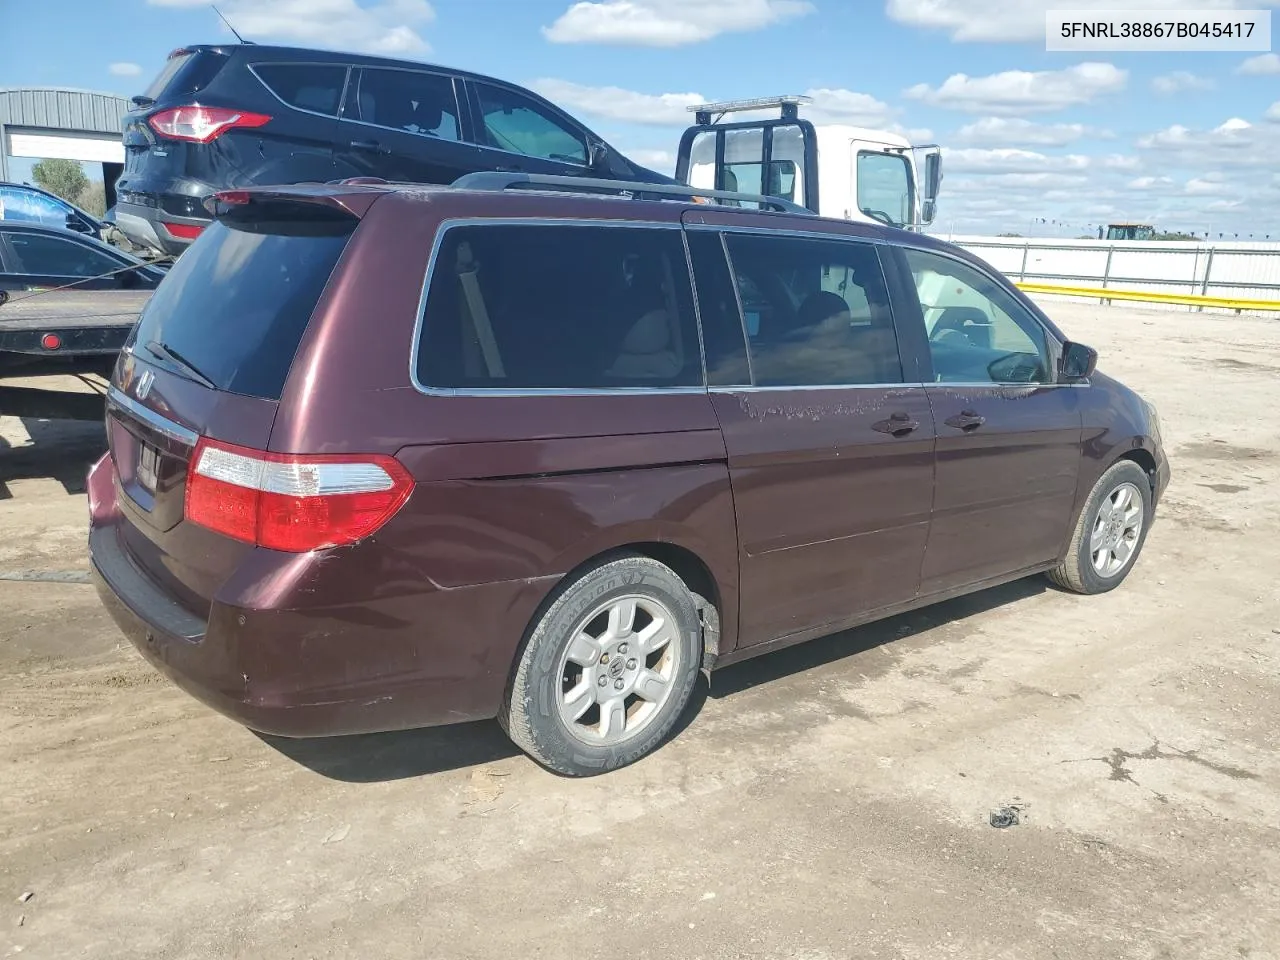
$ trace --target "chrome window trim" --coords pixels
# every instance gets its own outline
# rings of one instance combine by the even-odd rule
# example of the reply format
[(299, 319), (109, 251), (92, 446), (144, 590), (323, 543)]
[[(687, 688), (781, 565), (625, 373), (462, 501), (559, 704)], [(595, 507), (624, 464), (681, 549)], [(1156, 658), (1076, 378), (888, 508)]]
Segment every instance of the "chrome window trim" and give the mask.
[(537, 155), (508, 150), (475, 141), (464, 141), (467, 145), (503, 154), (548, 163), (556, 163), (579, 168), (585, 170), (590, 169), (589, 164), (569, 160), (541, 157)]
[[(352, 66), (330, 61), (262, 61), (246, 65), (249, 71), (268, 93), (287, 109), (325, 119), (339, 119), (345, 98), (347, 87), (350, 81)], [(257, 66), (311, 66), (337, 68), (345, 71), (343, 83), (340, 89), (336, 108), (334, 114), (327, 114), (293, 105), (283, 100), (256, 70)]]
[(419, 298), (409, 362), (409, 372), (412, 385), (421, 394), (434, 397), (521, 397), (544, 396), (625, 396), (629, 395), (706, 393), (704, 364), (704, 383), (697, 386), (663, 387), (558, 388), (439, 388), (423, 384), (418, 377), (420, 348), (425, 326), (425, 308), (440, 249), (448, 232), (458, 227), (477, 226), (552, 226), (682, 230), (680, 221), (656, 221), (579, 218), (507, 218), (461, 217), (441, 221), (432, 246)]
[(195, 447), (199, 440), (199, 434), (161, 415), (137, 402), (113, 384), (108, 390), (108, 401), (126, 410), (131, 414), (149, 425), (167, 437), (191, 447)]
[[(463, 137), (461, 109), (462, 102), (459, 97), (458, 84), (459, 78), (454, 74), (432, 70), (361, 64), (350, 68), (339, 106), (339, 113), (336, 118), (340, 121), (422, 138), (439, 142), (475, 146)], [(352, 79), (351, 73), (357, 70), (382, 70), (433, 76), (448, 80), (452, 89), (455, 109), (453, 116), (457, 130), (456, 135), (452, 138), (430, 133), (421, 133), (388, 126), (351, 117), (342, 112)]]
[(716, 394), (726, 394), (768, 392), (803, 392), (845, 390), (878, 390), (887, 392), (913, 390), (928, 387), (930, 384), (897, 382), (895, 383), (779, 385), (757, 386), (722, 386), (710, 387), (708, 392)]

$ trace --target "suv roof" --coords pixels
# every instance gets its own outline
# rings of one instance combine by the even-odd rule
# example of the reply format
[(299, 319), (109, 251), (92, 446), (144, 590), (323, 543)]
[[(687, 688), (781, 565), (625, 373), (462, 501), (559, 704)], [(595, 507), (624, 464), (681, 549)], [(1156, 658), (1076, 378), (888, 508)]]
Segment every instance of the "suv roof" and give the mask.
[[(207, 201), (215, 216), (227, 210), (218, 201), (247, 202), (252, 198), (306, 201), (341, 210), (360, 219), (380, 196), (392, 194), (429, 201), (450, 201), (466, 197), (485, 198), (477, 215), (527, 218), (545, 216), (550, 208), (558, 218), (570, 214), (587, 219), (601, 219), (679, 221), (686, 212), (709, 213), (756, 220), (767, 218), (775, 220), (779, 228), (827, 233), (840, 232), (870, 240), (944, 251), (989, 270), (989, 265), (968, 251), (933, 236), (896, 227), (819, 216), (808, 209), (780, 198), (688, 187), (579, 178), (485, 172), (467, 175), (448, 185), (390, 182), (365, 177), (333, 182), (238, 188), (216, 194)], [(770, 205), (773, 209), (737, 206), (713, 200)]]
[(446, 72), (454, 76), (525, 90), (524, 86), (496, 77), (450, 66), (438, 62), (386, 57), (317, 48), (252, 43), (246, 44), (228, 43), (224, 44), (194, 44), (181, 46), (178, 50), (192, 52), (210, 51), (230, 56), (240, 54), (254, 60), (278, 57), (289, 59), (323, 60), (330, 63), (338, 63), (356, 66), (383, 66), (399, 68), (409, 67)]

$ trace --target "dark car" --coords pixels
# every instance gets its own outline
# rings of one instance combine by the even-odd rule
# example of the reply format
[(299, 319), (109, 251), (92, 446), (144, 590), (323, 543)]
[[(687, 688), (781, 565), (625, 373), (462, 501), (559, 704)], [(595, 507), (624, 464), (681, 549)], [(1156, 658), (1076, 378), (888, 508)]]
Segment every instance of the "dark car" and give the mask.
[(117, 185), (116, 223), (131, 241), (170, 254), (179, 254), (209, 222), (201, 200), (218, 190), (241, 186), (375, 177), (391, 181), (448, 184), (466, 173), (489, 170), (618, 178), (669, 184), (675, 181), (634, 164), (569, 115), (527, 89), (488, 77), (424, 63), (287, 47), (235, 44), (177, 49), (124, 121), (125, 170)]
[(51, 192), (32, 185), (0, 182), (0, 222), (32, 223), (61, 228), (99, 239), (104, 239), (105, 222)]
[(963, 250), (920, 234), (793, 213), (575, 195), (567, 178), (530, 190), (335, 185), (238, 191), (156, 292), (118, 363), (108, 397), (110, 452), (90, 472), (91, 554), (102, 598), (141, 653), (187, 691), (254, 729), (294, 737), (378, 731), (496, 717), (522, 749), (565, 774), (597, 773), (634, 761), (660, 744), (686, 706), (699, 671), (1037, 572), (1083, 594), (1114, 589), (1132, 569), (1169, 476), (1155, 411), (1130, 389), (1094, 370), (1096, 359), (1002, 276)]
[(78, 290), (131, 289), (154, 289), (166, 273), (163, 266), (148, 263), (92, 237), (72, 232), (62, 228), (5, 219), (0, 222), (0, 289), (8, 291), (34, 290), (75, 284)]

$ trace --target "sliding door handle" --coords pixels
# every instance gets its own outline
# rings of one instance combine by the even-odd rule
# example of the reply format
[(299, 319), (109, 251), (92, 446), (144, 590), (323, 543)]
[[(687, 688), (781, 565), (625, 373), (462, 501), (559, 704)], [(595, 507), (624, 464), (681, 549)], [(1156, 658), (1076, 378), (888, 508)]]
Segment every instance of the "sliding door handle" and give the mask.
[(917, 430), (920, 426), (920, 422), (912, 418), (907, 412), (896, 412), (887, 419), (873, 424), (873, 429), (894, 437), (905, 437)]
[(944, 422), (949, 426), (967, 432), (972, 432), (985, 424), (985, 418), (970, 410), (964, 410), (959, 414), (949, 418)]

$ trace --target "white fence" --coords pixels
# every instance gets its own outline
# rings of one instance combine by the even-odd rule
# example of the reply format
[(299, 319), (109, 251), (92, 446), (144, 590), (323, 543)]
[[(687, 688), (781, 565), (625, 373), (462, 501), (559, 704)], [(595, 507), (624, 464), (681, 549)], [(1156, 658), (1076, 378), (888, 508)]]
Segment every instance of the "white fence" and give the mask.
[[(1246, 242), (1214, 242), (1112, 241), (956, 236), (947, 239), (979, 256), (1014, 281), (1076, 287), (1215, 297), (1236, 300), (1280, 301), (1280, 243)], [(1201, 307), (1161, 304), (1162, 309), (1195, 310)]]

